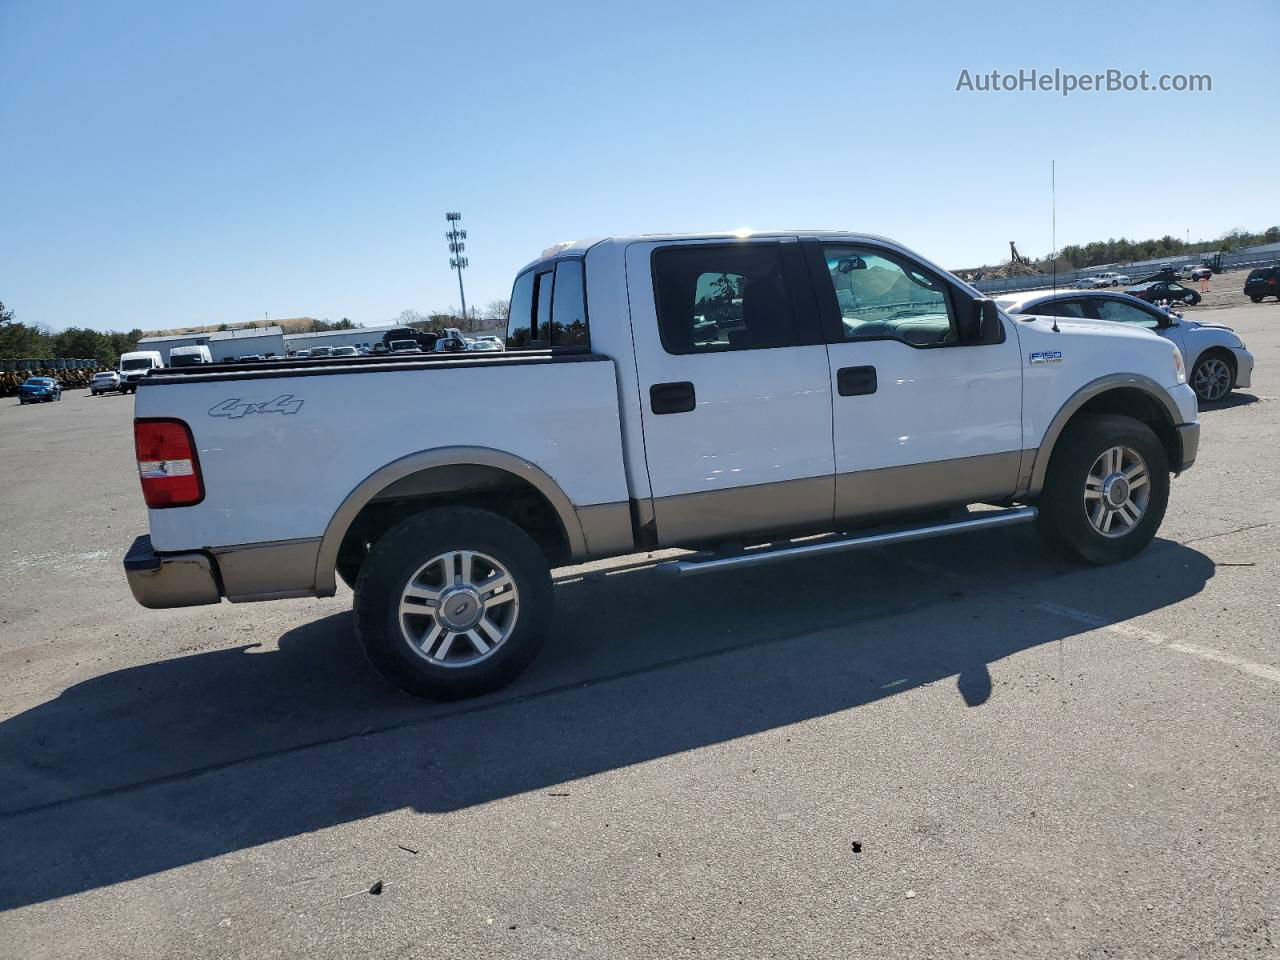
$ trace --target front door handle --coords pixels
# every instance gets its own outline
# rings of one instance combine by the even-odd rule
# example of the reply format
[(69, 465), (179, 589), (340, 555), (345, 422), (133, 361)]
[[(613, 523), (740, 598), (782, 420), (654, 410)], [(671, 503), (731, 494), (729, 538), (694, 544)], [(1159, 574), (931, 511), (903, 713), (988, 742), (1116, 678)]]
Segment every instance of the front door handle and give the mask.
[(696, 408), (696, 396), (694, 386), (690, 381), (653, 384), (650, 389), (651, 411), (656, 415), (690, 412)]
[(839, 395), (846, 396), (866, 395), (875, 393), (878, 385), (876, 368), (872, 366), (842, 367), (837, 372), (837, 386)]

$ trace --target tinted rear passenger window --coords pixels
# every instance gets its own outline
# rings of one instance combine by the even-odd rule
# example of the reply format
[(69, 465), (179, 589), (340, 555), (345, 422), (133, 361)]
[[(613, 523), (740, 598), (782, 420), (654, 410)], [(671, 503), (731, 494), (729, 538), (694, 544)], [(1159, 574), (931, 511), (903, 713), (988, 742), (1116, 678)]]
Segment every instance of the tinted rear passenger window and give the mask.
[(690, 245), (660, 248), (653, 255), (654, 292), (661, 340), (668, 353), (681, 354), (788, 346), (794, 343), (793, 319), (779, 246), (771, 243), (746, 243), (721, 246)]
[(534, 274), (529, 272), (518, 277), (513, 288), (510, 306), (506, 343), (507, 349), (528, 349), (533, 339)]
[(582, 260), (572, 259), (559, 261), (556, 265), (551, 319), (552, 323), (550, 339), (552, 346), (585, 346), (589, 343), (586, 312), (583, 265)]

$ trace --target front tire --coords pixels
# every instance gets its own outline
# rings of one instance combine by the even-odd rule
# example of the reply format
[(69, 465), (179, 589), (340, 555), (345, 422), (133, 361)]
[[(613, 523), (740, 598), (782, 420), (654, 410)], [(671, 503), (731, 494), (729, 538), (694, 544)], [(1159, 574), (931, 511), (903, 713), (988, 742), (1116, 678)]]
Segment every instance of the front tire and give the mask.
[(1167, 508), (1170, 482), (1166, 450), (1149, 426), (1132, 418), (1118, 415), (1083, 416), (1069, 425), (1054, 450), (1039, 504), (1038, 528), (1048, 541), (1067, 554), (1091, 564), (1108, 564), (1131, 558), (1147, 546), (1156, 534)]
[[(1259, 296), (1251, 296), (1250, 300), (1251, 299), (1254, 304), (1257, 304), (1262, 302), (1263, 297)], [(1280, 297), (1277, 298), (1280, 299)]]
[(1192, 369), (1189, 380), (1200, 403), (1211, 403), (1223, 400), (1230, 392), (1234, 385), (1235, 373), (1232, 362), (1220, 352), (1209, 351), (1198, 358)]
[(552, 617), (552, 589), (549, 566), (541, 549), (527, 533), (506, 519), (484, 510), (459, 507), (427, 510), (404, 521), (377, 540), (362, 565), (355, 586), (355, 628), (370, 661), (385, 679), (412, 695), (435, 700), (451, 700), (483, 694), (506, 685), (527, 667), (542, 646)]

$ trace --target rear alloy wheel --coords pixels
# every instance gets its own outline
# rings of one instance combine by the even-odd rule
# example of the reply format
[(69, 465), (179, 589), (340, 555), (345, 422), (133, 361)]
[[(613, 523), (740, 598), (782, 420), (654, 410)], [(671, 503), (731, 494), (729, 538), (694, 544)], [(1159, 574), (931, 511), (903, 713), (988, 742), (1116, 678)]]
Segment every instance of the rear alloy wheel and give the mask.
[(1123, 415), (1086, 416), (1070, 424), (1055, 446), (1038, 507), (1037, 527), (1051, 543), (1077, 558), (1096, 565), (1132, 558), (1153, 539), (1167, 508), (1169, 487), (1168, 458), (1160, 441), (1148, 425)]
[(1199, 400), (1203, 403), (1211, 403), (1223, 399), (1231, 390), (1234, 378), (1230, 364), (1220, 356), (1211, 354), (1199, 358), (1192, 371), (1191, 384)]
[(463, 507), (428, 510), (407, 519), (377, 540), (362, 563), (355, 587), (356, 628), (371, 662), (386, 679), (413, 695), (433, 699), (455, 699), (489, 692), (509, 682), (527, 666), (541, 647), (551, 618), (552, 592), (549, 567), (541, 549), (529, 535), (509, 521), (487, 511)]

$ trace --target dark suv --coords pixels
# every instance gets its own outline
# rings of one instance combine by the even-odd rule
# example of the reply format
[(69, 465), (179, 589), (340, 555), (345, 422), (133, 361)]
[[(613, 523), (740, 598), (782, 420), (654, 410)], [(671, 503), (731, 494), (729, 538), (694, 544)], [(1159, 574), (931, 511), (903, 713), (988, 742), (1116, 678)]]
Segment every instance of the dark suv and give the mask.
[(1266, 296), (1275, 296), (1280, 300), (1280, 264), (1252, 270), (1246, 279), (1243, 292), (1255, 303), (1260, 303)]

